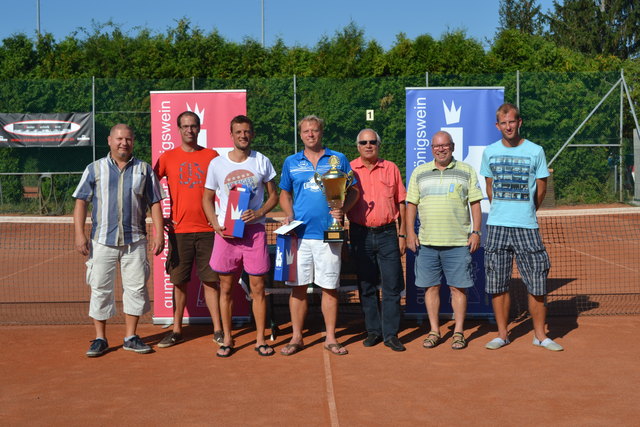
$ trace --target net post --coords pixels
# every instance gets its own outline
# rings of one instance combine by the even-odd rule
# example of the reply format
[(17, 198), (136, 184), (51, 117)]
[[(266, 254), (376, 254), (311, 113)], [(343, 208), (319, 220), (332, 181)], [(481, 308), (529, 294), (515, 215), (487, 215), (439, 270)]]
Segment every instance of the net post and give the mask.
[[(620, 166), (619, 175), (619, 181), (620, 185), (619, 190), (619, 201), (623, 203), (624, 189), (624, 175), (625, 167), (623, 164), (623, 132), (624, 100), (624, 85), (620, 84), (620, 100), (619, 131), (620, 144), (619, 149), (619, 162)], [(624, 81), (624, 71), (622, 68), (620, 71), (620, 77), (621, 83)]]
[[(633, 134), (633, 139), (634, 161), (634, 171), (638, 171), (636, 165), (635, 166), (636, 161), (640, 160), (640, 134), (638, 129), (634, 129)], [(634, 176), (634, 191), (633, 204), (640, 205), (640, 185), (638, 182), (639, 179), (636, 172), (636, 176)]]

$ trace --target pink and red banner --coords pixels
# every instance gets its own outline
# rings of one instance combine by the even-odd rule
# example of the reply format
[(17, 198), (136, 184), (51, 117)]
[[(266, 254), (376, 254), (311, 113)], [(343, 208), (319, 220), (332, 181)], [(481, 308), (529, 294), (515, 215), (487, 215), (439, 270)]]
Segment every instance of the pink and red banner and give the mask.
[[(151, 108), (151, 129), (152, 161), (154, 165), (161, 154), (181, 145), (181, 140), (177, 124), (177, 116), (184, 111), (192, 111), (200, 117), (201, 129), (198, 139), (198, 144), (204, 147), (216, 149), (220, 153), (231, 150), (232, 142), (230, 135), (229, 124), (232, 118), (240, 114), (246, 114), (246, 90), (221, 91), (154, 91), (150, 92)], [(173, 286), (165, 270), (168, 242), (165, 234), (165, 249), (162, 254), (154, 258), (153, 266), (154, 276), (154, 323), (169, 323), (173, 318)], [(207, 322), (211, 318), (205, 303), (203, 285), (198, 279), (194, 268), (188, 290), (188, 299), (184, 320), (190, 323)], [(244, 317), (249, 315), (249, 304), (241, 287), (237, 285), (234, 289), (234, 317)], [(170, 212), (170, 202), (167, 198), (162, 201), (163, 216), (168, 219)], [(168, 196), (166, 179), (162, 179), (162, 186)]]

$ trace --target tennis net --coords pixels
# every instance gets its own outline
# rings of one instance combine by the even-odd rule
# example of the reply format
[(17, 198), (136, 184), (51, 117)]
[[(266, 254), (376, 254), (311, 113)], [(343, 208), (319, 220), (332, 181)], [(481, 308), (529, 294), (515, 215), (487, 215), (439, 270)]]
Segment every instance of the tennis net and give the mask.
[(640, 314), (640, 208), (630, 208), (612, 209), (550, 210), (537, 212), (544, 243), (550, 256), (552, 265), (548, 279), (548, 290), (547, 305), (549, 314), (571, 315), (576, 314), (609, 315), (626, 314)]
[[(544, 242), (550, 255), (552, 266), (549, 278), (547, 304), (550, 315), (601, 315), (640, 314), (640, 207), (612, 209), (550, 210), (539, 212), (539, 220)], [(75, 251), (72, 218), (66, 217), (0, 217), (0, 324), (67, 324), (88, 323), (87, 311), (90, 291), (85, 282), (85, 259)], [(526, 312), (526, 289), (516, 282), (512, 288), (512, 308), (516, 315)], [(140, 320), (150, 322), (152, 314), (148, 314)], [(516, 267), (513, 280), (520, 281)], [(118, 281), (116, 295), (121, 294)], [(153, 286), (148, 286), (153, 299)], [(123, 318), (117, 317), (113, 321), (122, 322)], [(275, 224), (269, 224), (268, 230), (275, 228)]]

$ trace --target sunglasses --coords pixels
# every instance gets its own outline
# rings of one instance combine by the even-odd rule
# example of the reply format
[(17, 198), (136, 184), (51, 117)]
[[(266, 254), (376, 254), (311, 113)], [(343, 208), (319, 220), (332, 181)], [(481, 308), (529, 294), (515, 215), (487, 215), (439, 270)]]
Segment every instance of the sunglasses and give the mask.
[(371, 144), (372, 145), (377, 145), (377, 140), (361, 140), (357, 142), (359, 143), (357, 144), (364, 145), (362, 146), (367, 145), (367, 143)]

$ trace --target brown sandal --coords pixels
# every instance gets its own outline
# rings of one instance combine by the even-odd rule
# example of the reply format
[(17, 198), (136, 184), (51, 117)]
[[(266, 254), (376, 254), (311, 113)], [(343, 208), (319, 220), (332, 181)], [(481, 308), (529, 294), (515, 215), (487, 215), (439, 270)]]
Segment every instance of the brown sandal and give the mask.
[(459, 350), (464, 349), (467, 345), (466, 341), (462, 332), (455, 332), (452, 337), (452, 341), (451, 348), (455, 350)]
[(342, 344), (338, 343), (333, 343), (335, 344), (326, 344), (324, 347), (326, 350), (335, 355), (340, 356), (347, 355), (348, 351)]
[(437, 346), (441, 338), (439, 333), (434, 331), (430, 331), (427, 336), (424, 340), (423, 343), (423, 347), (428, 349), (433, 348)]
[(295, 354), (304, 349), (304, 344), (302, 343), (291, 343), (287, 344), (281, 349), (280, 354), (284, 356), (291, 356)]

